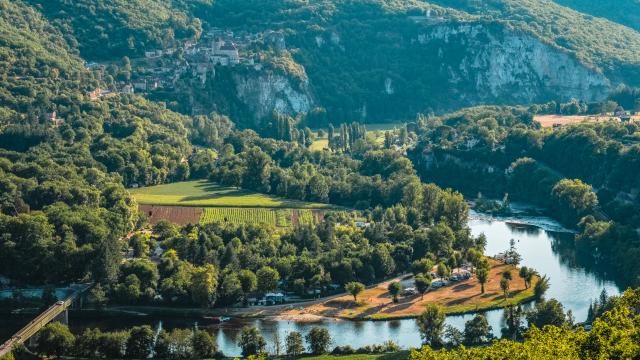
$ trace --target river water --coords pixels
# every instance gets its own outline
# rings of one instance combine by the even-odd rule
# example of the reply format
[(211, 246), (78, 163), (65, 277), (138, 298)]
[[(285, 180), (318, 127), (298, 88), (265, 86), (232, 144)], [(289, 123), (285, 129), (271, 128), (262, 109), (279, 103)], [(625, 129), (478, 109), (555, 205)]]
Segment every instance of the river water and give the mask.
[[(558, 299), (564, 306), (566, 310), (571, 310), (577, 321), (584, 321), (591, 301), (599, 296), (604, 288), (610, 295), (619, 294), (619, 289), (612, 280), (607, 280), (607, 275), (588, 265), (576, 257), (572, 247), (573, 233), (563, 229), (559, 224), (551, 219), (539, 216), (533, 217), (520, 216), (516, 219), (503, 219), (489, 218), (472, 212), (469, 224), (473, 235), (484, 233), (487, 237), (486, 255), (494, 255), (508, 249), (511, 238), (516, 241), (516, 248), (522, 256), (522, 265), (534, 268), (540, 273), (550, 277), (552, 283), (545, 297)], [(368, 345), (380, 344), (390, 340), (404, 348), (419, 347), (421, 343), (420, 335), (415, 320), (373, 321), (356, 321), (328, 320), (312, 323), (301, 323), (289, 321), (235, 319), (220, 325), (207, 326), (207, 330), (216, 336), (220, 350), (227, 356), (239, 356), (240, 352), (236, 339), (243, 325), (253, 325), (259, 329), (268, 341), (268, 351), (275, 352), (274, 338), (279, 337), (281, 344), (288, 333), (295, 330), (305, 334), (314, 326), (321, 326), (328, 329), (333, 340), (332, 346), (349, 345), (356, 348)], [(196, 319), (162, 319), (143, 317), (133, 317), (125, 319), (72, 319), (70, 325), (75, 332), (87, 327), (97, 327), (108, 330), (121, 329), (140, 324), (148, 324), (158, 328), (191, 327), (198, 324)], [(502, 325), (502, 309), (484, 312), (495, 335), (499, 336)], [(474, 315), (448, 316), (446, 323), (463, 330), (464, 324)]]

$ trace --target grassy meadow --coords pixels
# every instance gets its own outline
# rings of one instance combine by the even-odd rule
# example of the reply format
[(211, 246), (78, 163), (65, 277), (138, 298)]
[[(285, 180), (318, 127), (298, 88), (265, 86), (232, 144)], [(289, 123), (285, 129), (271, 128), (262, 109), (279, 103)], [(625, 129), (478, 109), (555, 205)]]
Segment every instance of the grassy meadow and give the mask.
[(269, 195), (231, 187), (224, 187), (205, 180), (195, 180), (134, 189), (129, 189), (139, 204), (175, 206), (216, 207), (280, 208), (303, 209), (323, 209), (332, 208), (331, 204), (315, 203), (285, 199)]

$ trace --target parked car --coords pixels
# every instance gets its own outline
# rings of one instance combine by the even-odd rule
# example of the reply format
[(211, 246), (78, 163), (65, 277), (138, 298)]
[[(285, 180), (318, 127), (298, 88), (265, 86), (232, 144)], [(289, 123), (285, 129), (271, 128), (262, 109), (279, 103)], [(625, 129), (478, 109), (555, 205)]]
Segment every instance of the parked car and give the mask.
[(404, 296), (412, 296), (417, 294), (417, 290), (414, 288), (408, 288), (404, 290), (402, 294)]

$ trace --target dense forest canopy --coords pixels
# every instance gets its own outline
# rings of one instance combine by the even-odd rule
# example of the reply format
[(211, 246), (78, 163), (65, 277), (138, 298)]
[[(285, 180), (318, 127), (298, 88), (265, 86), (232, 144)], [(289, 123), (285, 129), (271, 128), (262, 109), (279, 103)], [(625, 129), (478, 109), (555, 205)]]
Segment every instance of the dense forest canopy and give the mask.
[(640, 31), (640, 2), (637, 0), (607, 1), (573, 0), (554, 0), (556, 3), (596, 17), (602, 17), (629, 27)]

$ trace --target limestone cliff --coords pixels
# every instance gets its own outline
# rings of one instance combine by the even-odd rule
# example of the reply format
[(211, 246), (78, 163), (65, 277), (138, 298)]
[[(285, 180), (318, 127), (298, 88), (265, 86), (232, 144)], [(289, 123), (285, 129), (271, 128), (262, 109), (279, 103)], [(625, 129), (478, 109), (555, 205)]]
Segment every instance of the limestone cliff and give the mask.
[(234, 74), (233, 78), (235, 83), (236, 96), (245, 104), (253, 115), (255, 119), (261, 119), (269, 115), (274, 111), (285, 114), (294, 115), (301, 113), (306, 113), (310, 111), (313, 104), (313, 99), (307, 82), (293, 80), (283, 75), (268, 71), (245, 74)]
[[(545, 100), (550, 94), (565, 100), (572, 98), (587, 100), (598, 100), (604, 98), (611, 87), (609, 80), (598, 70), (585, 66), (570, 55), (557, 48), (543, 43), (531, 35), (501, 27), (465, 23), (441, 25), (430, 28), (418, 37), (420, 45), (438, 47), (438, 55), (446, 65), (446, 71), (450, 74), (449, 83), (453, 85), (465, 80), (475, 84), (475, 92), (459, 94), (473, 104), (493, 102), (499, 99), (508, 99), (515, 102), (528, 103)], [(463, 56), (452, 59), (446, 52), (451, 43), (465, 49)], [(456, 86), (450, 88), (455, 91)]]

